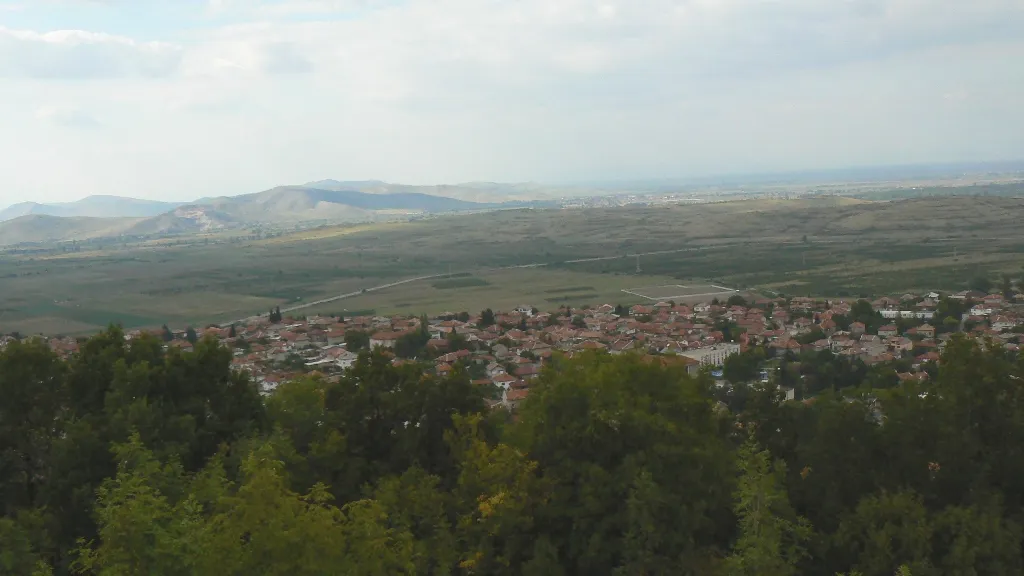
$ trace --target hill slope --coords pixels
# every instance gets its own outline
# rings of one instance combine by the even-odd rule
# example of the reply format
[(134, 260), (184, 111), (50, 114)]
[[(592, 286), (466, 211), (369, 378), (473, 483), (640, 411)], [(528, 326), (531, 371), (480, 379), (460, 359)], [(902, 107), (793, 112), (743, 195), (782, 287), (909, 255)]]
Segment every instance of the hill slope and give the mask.
[(46, 242), (80, 240), (92, 238), (118, 236), (145, 218), (101, 218), (79, 217), (63, 217), (40, 214), (30, 214), (0, 223), (0, 245), (9, 245), (23, 243), (39, 243)]
[(28, 215), (40, 215), (66, 217), (94, 217), (99, 218), (144, 217), (156, 216), (174, 209), (182, 204), (177, 202), (165, 202), (107, 195), (95, 195), (74, 202), (62, 203), (47, 203), (25, 202), (13, 205), (0, 211), (0, 222)]
[(347, 190), (379, 195), (388, 195), (408, 193), (414, 193), (480, 203), (524, 202), (552, 199), (553, 195), (549, 190), (539, 185), (528, 183), (514, 184), (483, 182), (478, 182), (449, 185), (436, 185), (420, 186), (389, 183), (375, 180), (363, 181), (340, 181), (328, 179), (304, 184), (305, 187), (324, 190), (339, 191)]
[(284, 186), (257, 193), (231, 197), (206, 198), (196, 201), (196, 205), (210, 207), (239, 221), (250, 222), (269, 222), (315, 220), (375, 220), (378, 212), (421, 213), (431, 213), (478, 209), (488, 206), (476, 203), (418, 193), (405, 193), (373, 194), (350, 190), (327, 190), (298, 186)]

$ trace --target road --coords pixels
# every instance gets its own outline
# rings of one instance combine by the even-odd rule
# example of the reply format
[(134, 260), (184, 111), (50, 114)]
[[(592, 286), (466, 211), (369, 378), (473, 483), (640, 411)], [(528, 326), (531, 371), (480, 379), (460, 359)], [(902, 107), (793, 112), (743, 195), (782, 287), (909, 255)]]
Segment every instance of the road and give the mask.
[[(295, 311), (360, 295), (405, 284), (424, 280), (445, 277), (449, 274), (434, 274), (410, 278), (382, 285), (367, 288), (314, 301), (306, 302), (289, 307), (285, 307), (280, 309), (282, 313)], [(250, 320), (264, 315), (263, 313), (255, 316), (239, 319), (219, 324), (219, 327), (224, 328), (228, 327), (234, 324), (244, 323)]]
[[(633, 258), (705, 250), (711, 248), (720, 248), (738, 246), (749, 242), (737, 242), (721, 244), (620, 255), (592, 257), (556, 262), (542, 262), (501, 267), (484, 268), (480, 271), (493, 271), (534, 268), (563, 264), (573, 264)], [(420, 276), (364, 289), (319, 300), (299, 304), (281, 309), (282, 313), (295, 311), (322, 304), (336, 301), (413, 282), (450, 276), (448, 273), (437, 274)], [(265, 314), (261, 314), (219, 324), (218, 326), (224, 328), (233, 324), (244, 323), (251, 319), (257, 318)], [(810, 245), (816, 245), (844, 242), (846, 240), (834, 240), (812, 239)], [(786, 245), (799, 244), (804, 244), (804, 241), (783, 241), (777, 243)], [(932, 241), (952, 241), (957, 239), (951, 238), (937, 238)], [(985, 238), (982, 240), (1004, 240), (1001, 238)]]
[[(549, 262), (543, 262), (481, 269), (485, 272), (516, 269), (536, 268), (558, 264), (571, 264), (592, 262), (676, 253), (697, 251), (709, 248), (702, 246), (696, 247), (646, 252), (623, 255), (592, 257), (562, 261), (557, 263)], [(279, 309), (282, 313), (295, 311), (364, 294), (414, 282), (431, 279), (449, 277), (450, 273), (442, 273), (415, 277), (334, 296), (327, 298), (286, 307)], [(266, 314), (257, 315), (217, 324), (220, 328), (225, 328), (235, 324), (245, 323), (250, 320), (257, 318)], [(717, 245), (713, 247), (721, 247), (729, 245)]]

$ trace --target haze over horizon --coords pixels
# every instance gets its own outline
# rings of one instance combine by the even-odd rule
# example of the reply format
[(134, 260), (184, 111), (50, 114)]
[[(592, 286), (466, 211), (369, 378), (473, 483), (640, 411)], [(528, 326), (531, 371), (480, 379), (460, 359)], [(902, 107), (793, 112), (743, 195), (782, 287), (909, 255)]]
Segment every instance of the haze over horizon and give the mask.
[(26, 2), (0, 0), (0, 176), (0, 207), (25, 201), (67, 202), (98, 193), (168, 201), (240, 194), (327, 178), (376, 179), (413, 185), (477, 181), (556, 182), (698, 177), (734, 173), (766, 173), (861, 166), (1016, 160), (1024, 157), (1024, 4), (1013, 0), (979, 0), (966, 5), (948, 0), (870, 0), (836, 3), (782, 0), (768, 4), (729, 0), (586, 0), (501, 2), (486, 0), (185, 0), (181, 2), (61, 0)]

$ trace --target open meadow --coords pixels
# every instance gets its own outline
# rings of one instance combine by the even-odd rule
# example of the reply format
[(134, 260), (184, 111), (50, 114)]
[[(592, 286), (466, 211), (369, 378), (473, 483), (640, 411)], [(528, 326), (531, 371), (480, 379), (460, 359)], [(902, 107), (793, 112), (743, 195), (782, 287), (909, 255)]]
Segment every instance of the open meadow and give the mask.
[[(84, 334), (116, 321), (128, 327), (206, 325), (348, 293), (355, 296), (304, 309), (305, 313), (357, 311), (425, 313), (511, 307), (526, 304), (549, 310), (564, 305), (649, 302), (665, 294), (622, 292), (640, 287), (702, 284), (795, 295), (858, 296), (926, 289), (961, 289), (975, 276), (1021, 271), (1024, 260), (1024, 199), (951, 196), (878, 203), (837, 197), (802, 200), (756, 200), (709, 204), (642, 206), (580, 210), (510, 210), (404, 222), (315, 228), (266, 239), (227, 236), (187, 237), (156, 243), (110, 243), (99, 250), (65, 253), (55, 248), (0, 252), (0, 332)], [(415, 277), (452, 274), (368, 292), (361, 291)]]

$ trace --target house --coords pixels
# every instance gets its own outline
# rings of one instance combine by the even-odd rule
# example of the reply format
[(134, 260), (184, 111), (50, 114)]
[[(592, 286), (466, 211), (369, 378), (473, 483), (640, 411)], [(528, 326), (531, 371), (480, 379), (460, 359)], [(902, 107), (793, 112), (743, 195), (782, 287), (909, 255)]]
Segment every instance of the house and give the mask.
[(723, 366), (726, 358), (731, 355), (740, 353), (740, 345), (732, 343), (721, 343), (713, 346), (700, 348), (686, 351), (680, 355), (697, 361), (702, 365)]
[(999, 331), (1003, 331), (1010, 330), (1017, 326), (1018, 322), (1013, 318), (1003, 315), (993, 317), (991, 324), (992, 329)]
[(512, 383), (518, 381), (519, 379), (513, 376), (503, 373), (502, 374), (498, 374), (491, 377), (491, 382), (496, 386), (500, 387), (504, 389), (508, 389)]
[(977, 304), (970, 309), (969, 314), (972, 316), (990, 316), (993, 312), (993, 308), (990, 306), (982, 304)]
[(405, 332), (382, 331), (373, 334), (370, 339), (370, 347), (373, 348), (379, 347), (384, 348), (393, 348), (399, 338), (405, 335)]
[(528, 397), (529, 393), (529, 389), (509, 389), (502, 392), (501, 406), (508, 410), (513, 411), (518, 407), (520, 403)]
[(358, 358), (358, 355), (348, 350), (344, 350), (339, 353), (335, 359), (336, 366), (341, 369), (346, 369), (352, 366)]
[(917, 334), (926, 338), (935, 338), (935, 328), (928, 324), (924, 324), (917, 327), (916, 332)]
[(865, 333), (866, 327), (864, 323), (858, 322), (854, 322), (850, 324), (849, 330), (851, 334), (856, 335), (861, 335)]
[(878, 329), (878, 336), (883, 337), (893, 337), (898, 335), (898, 329), (895, 325), (889, 324), (891, 325), (884, 325)]
[(327, 345), (334, 345), (343, 344), (345, 341), (345, 328), (337, 327), (325, 333)]
[(522, 315), (528, 317), (532, 317), (534, 314), (534, 309), (532, 306), (522, 305), (514, 309), (514, 312)]

